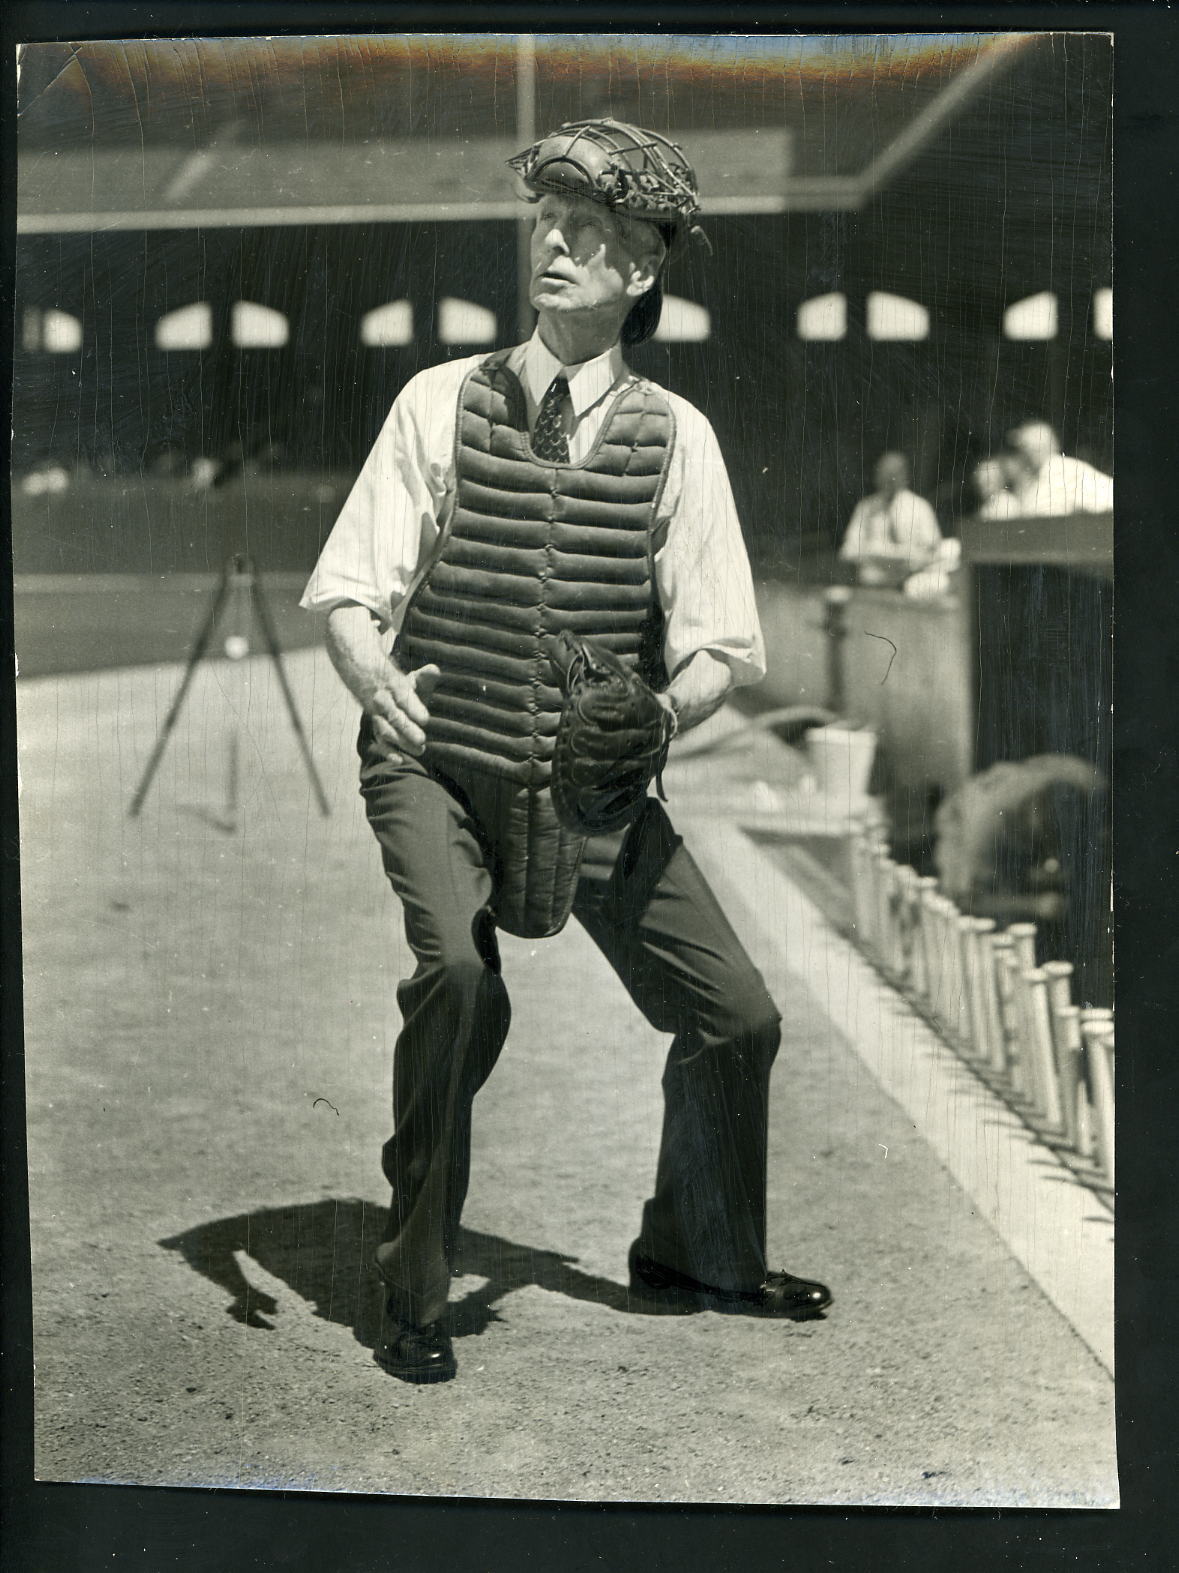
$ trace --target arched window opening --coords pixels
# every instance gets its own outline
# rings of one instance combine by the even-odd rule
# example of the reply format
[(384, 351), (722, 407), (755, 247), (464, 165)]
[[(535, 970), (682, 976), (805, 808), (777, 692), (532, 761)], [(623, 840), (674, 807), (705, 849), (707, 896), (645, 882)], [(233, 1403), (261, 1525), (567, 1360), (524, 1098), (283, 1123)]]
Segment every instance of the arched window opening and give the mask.
[(442, 343), (458, 345), (482, 345), (494, 343), (497, 335), (497, 322), (494, 312), (474, 302), (445, 296), (440, 302), (438, 309), (438, 337)]
[(685, 298), (672, 295), (665, 295), (660, 323), (653, 336), (655, 340), (665, 342), (703, 342), (710, 338), (711, 331), (711, 316), (706, 308)]
[(1020, 300), (1007, 308), (1003, 317), (1003, 334), (1007, 339), (1020, 341), (1046, 341), (1055, 337), (1058, 330), (1058, 305), (1055, 293), (1044, 291)]
[(258, 303), (238, 300), (231, 309), (231, 337), (234, 344), (241, 348), (262, 349), (279, 349), (287, 343), (289, 336), (289, 324), (284, 314), (275, 309)]
[(1111, 288), (1106, 287), (1096, 290), (1093, 300), (1093, 330), (1096, 337), (1103, 340), (1113, 340), (1113, 293)]
[(886, 342), (910, 342), (923, 340), (929, 336), (930, 318), (928, 310), (916, 301), (883, 291), (869, 292), (866, 305), (866, 330), (871, 339)]
[(43, 351), (51, 353), (76, 353), (82, 348), (83, 334), (81, 321), (71, 314), (54, 308), (27, 308), (23, 314), (21, 340), (23, 348), (27, 351)]
[(796, 323), (797, 334), (800, 339), (814, 341), (836, 341), (844, 338), (847, 331), (847, 300), (843, 292), (835, 292), (805, 300), (798, 308)]
[(411, 302), (405, 298), (375, 308), (366, 313), (361, 321), (360, 336), (362, 344), (368, 347), (401, 347), (410, 344), (413, 338), (413, 311)]
[(207, 302), (196, 302), (174, 310), (159, 318), (155, 327), (155, 343), (157, 348), (167, 351), (197, 351), (206, 349), (211, 345), (213, 333), (213, 319), (211, 305)]

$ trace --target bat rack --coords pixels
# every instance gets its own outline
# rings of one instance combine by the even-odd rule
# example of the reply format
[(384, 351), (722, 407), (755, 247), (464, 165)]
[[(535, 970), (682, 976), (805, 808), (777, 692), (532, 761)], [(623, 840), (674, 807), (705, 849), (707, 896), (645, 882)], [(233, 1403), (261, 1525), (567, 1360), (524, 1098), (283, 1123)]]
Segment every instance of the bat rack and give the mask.
[[(137, 818), (149, 791), (199, 665), (206, 658), (218, 626), (225, 625), (231, 630), (225, 640), (225, 654), (237, 660), (249, 652), (248, 630), (256, 624), (273, 665), (291, 723), (321, 814), (328, 817), (330, 809), (309, 745), (283, 663), (280, 643), (254, 560), (244, 554), (235, 554), (225, 563), (205, 619), (190, 650), (183, 678), (165, 718), (130, 806), (129, 815)], [(238, 795), (239, 741), (236, 727), (230, 732), (227, 791), (228, 829), (234, 829)]]

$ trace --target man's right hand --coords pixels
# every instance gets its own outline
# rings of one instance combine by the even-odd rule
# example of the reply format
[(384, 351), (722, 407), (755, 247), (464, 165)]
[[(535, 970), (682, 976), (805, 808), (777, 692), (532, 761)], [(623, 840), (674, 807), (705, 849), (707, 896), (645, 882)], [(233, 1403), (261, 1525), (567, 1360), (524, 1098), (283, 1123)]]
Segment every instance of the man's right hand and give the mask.
[(372, 718), (376, 737), (384, 745), (417, 756), (423, 752), (426, 741), (424, 729), (429, 719), (428, 701), (441, 674), (438, 665), (429, 664), (410, 673), (392, 672), (387, 682), (375, 691), (363, 706)]

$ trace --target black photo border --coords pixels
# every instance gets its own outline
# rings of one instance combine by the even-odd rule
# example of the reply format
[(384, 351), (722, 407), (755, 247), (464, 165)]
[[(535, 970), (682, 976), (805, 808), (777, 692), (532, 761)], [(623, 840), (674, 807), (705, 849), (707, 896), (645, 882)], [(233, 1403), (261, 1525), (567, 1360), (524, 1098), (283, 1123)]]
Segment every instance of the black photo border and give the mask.
[[(1174, 721), (1179, 711), (1179, 435), (1176, 431), (1174, 281), (1179, 232), (1173, 192), (1179, 159), (1179, 22), (1165, 4), (796, 4), (788, 6), (331, 4), (321, 0), (141, 1), (11, 0), (0, 19), (2, 190), (15, 191), (14, 55), (22, 40), (396, 31), (693, 32), (1091, 30), (1115, 35), (1115, 188), (1117, 539), (1114, 780), (1119, 1048), (1118, 1429), (1122, 1503), (1119, 1511), (758, 1508), (528, 1503), (35, 1483), (32, 1477), (32, 1347), (20, 1012), (20, 925), (11, 581), (0, 574), (0, 751), (0, 900), (3, 1123), (2, 1509), (0, 1556), (11, 1573), (88, 1573), (92, 1570), (350, 1570), (525, 1570), (599, 1573), (641, 1566), (648, 1573), (743, 1573), (756, 1569), (954, 1570), (1163, 1568), (1177, 1531), (1172, 1506), (1179, 1480), (1174, 1308), (1179, 1291), (1176, 1227), (1179, 1031), (1176, 872), (1179, 865), (1179, 772)], [(15, 202), (4, 202), (0, 302), (5, 361), (11, 352)], [(0, 379), (0, 435), (8, 445), (11, 381), (7, 367)]]

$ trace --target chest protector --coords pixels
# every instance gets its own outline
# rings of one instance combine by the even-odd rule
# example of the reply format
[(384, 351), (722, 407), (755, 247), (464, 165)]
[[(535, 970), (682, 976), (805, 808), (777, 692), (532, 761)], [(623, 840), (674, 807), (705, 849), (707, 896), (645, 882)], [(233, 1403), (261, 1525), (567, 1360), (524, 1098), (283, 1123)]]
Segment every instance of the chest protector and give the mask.
[(655, 522), (674, 439), (674, 416), (661, 390), (635, 377), (615, 395), (594, 448), (580, 465), (540, 461), (531, 451), (523, 388), (499, 351), (471, 371), (460, 390), (456, 435), (454, 507), (406, 610), (396, 645), (396, 658), (406, 671), (435, 662), (442, 674), (432, 694), (424, 764), (465, 794), (476, 813), (495, 879), (494, 908), (498, 926), (521, 936), (538, 937), (559, 932), (571, 909), (584, 840), (562, 828), (547, 790), (561, 696), (545, 650), (544, 639), (566, 628), (602, 641), (658, 689), (667, 684), (661, 656), (662, 620), (654, 580)]

